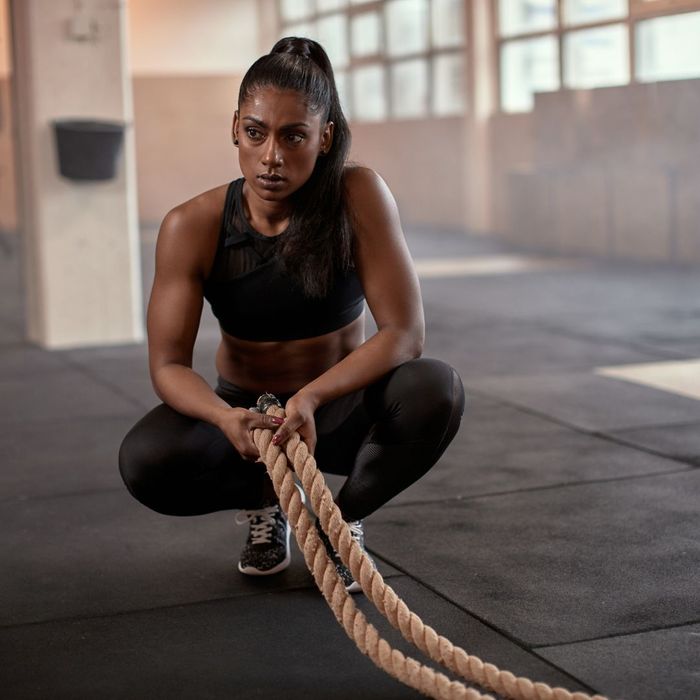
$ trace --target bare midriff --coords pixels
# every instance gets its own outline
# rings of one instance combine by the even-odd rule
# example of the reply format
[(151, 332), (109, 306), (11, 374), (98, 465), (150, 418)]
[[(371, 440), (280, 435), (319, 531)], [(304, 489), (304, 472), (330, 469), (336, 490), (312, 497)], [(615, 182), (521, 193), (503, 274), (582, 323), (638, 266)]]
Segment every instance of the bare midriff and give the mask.
[(222, 339), (217, 351), (216, 364), (218, 374), (230, 383), (252, 392), (290, 393), (297, 391), (343, 359), (364, 341), (364, 313), (343, 328), (324, 335), (305, 339), (265, 342), (243, 340), (222, 332)]

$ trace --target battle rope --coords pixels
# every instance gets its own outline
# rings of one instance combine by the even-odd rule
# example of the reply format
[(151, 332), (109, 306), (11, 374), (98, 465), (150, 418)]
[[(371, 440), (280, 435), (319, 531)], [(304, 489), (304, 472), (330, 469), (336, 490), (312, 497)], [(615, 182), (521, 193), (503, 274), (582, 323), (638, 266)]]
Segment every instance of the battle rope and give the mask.
[[(345, 588), (323, 544), (295, 485), (292, 468), (300, 480), (312, 508), (335, 550), (375, 607), (405, 638), (427, 656), (470, 682), (514, 700), (607, 700), (602, 696), (568, 691), (512, 674), (469, 654), (423, 622), (390, 587), (354, 539), (307, 447), (296, 432), (285, 444), (286, 456), (280, 447), (272, 444), (272, 430), (255, 428), (253, 438), (272, 481), (275, 492), (292, 528), (307, 565), (317, 585), (341, 626), (362, 652), (392, 677), (432, 698), (443, 700), (494, 700), (459, 681), (450, 680), (447, 676), (391, 647), (357, 607)], [(284, 412), (274, 395), (265, 394), (258, 399), (257, 411), (283, 418)]]

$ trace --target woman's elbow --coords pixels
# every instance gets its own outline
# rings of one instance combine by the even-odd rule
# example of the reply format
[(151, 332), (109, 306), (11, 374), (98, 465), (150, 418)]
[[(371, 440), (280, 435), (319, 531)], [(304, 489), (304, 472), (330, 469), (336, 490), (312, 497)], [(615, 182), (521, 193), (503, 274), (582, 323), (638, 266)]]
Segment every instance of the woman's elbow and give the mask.
[(160, 360), (152, 360), (149, 364), (149, 370), (152, 387), (155, 393), (161, 401), (165, 402), (165, 395), (168, 393), (166, 388), (171, 378), (172, 373), (171, 368), (179, 363)]
[(160, 368), (156, 369), (150, 369), (150, 379), (152, 388), (157, 397), (162, 401), (164, 401), (163, 394), (161, 386), (160, 373)]
[(425, 338), (424, 333), (422, 333), (414, 338), (413, 350), (413, 354), (411, 359), (416, 359), (422, 356), (424, 347), (424, 342)]
[(423, 352), (425, 336), (424, 328), (422, 325), (408, 330), (405, 335), (405, 344), (406, 360), (416, 359), (422, 356)]

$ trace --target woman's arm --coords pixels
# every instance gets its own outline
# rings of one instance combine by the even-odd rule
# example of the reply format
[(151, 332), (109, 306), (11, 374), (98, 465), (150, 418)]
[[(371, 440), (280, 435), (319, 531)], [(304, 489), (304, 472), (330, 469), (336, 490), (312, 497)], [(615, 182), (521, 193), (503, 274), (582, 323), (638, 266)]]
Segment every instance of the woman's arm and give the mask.
[[(288, 421), (277, 432), (277, 442), (284, 442), (292, 432), (307, 422), (317, 407), (335, 398), (371, 384), (396, 366), (421, 355), (424, 341), (424, 316), (418, 280), (404, 237), (395, 200), (383, 180), (372, 170), (365, 168), (352, 168), (347, 171), (346, 185), (356, 238), (355, 261), (368, 305), (377, 325), (378, 332), (335, 365), (300, 390), (287, 404)], [(315, 435), (302, 428), (300, 432), (307, 442), (315, 442)]]
[(270, 417), (266, 418), (242, 408), (232, 408), (216, 394), (204, 379), (192, 369), (193, 349), (200, 321), (203, 302), (203, 282), (207, 250), (203, 242), (201, 217), (191, 210), (196, 206), (190, 201), (168, 213), (161, 226), (156, 247), (156, 271), (147, 314), (150, 372), (154, 389), (161, 400), (180, 413), (209, 422), (219, 427), (244, 457), (254, 459), (259, 456), (249, 432), (253, 427), (273, 427), (275, 421)]

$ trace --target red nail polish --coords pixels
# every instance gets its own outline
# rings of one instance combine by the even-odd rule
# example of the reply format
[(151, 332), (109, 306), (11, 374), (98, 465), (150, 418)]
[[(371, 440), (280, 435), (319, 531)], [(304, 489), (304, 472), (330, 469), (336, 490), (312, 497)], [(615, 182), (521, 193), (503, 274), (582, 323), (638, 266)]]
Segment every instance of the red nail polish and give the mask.
[(272, 444), (275, 445), (279, 444), (280, 440), (280, 436), (276, 435), (272, 437)]
[(273, 423), (277, 425), (281, 425), (284, 421), (284, 419), (279, 417), (273, 417), (272, 420)]

